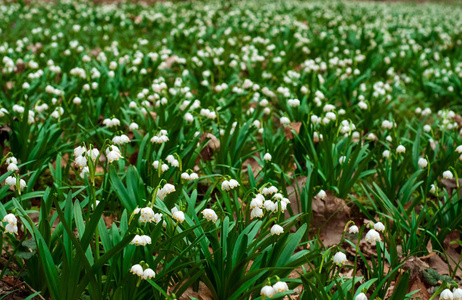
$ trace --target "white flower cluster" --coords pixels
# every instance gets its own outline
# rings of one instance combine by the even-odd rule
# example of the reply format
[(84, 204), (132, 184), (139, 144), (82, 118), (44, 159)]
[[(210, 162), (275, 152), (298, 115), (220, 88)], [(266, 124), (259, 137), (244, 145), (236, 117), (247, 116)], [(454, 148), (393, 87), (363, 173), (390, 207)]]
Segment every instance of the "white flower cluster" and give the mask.
[(204, 218), (215, 223), (218, 219), (218, 217), (216, 213), (213, 209), (204, 209), (202, 212)]
[(123, 158), (119, 149), (117, 146), (111, 145), (106, 148), (106, 157), (110, 164), (111, 162), (117, 161), (121, 158)]
[(237, 180), (233, 179), (229, 180), (225, 180), (223, 181), (221, 186), (222, 190), (227, 191), (228, 191), (237, 187), (240, 185)]
[[(26, 181), (24, 179), (20, 179), (15, 176), (8, 176), (5, 180), (5, 184), (12, 186), (15, 190), (18, 186), (18, 182), (20, 190), (23, 190), (27, 185)], [(17, 167), (18, 162), (16, 158), (13, 156), (6, 158), (6, 162), (8, 165), (7, 170), (10, 172), (15, 172), (19, 170), (18, 165)]]
[(5, 229), (5, 230), (7, 233), (18, 234), (17, 218), (12, 214), (10, 213), (11, 214), (7, 214), (2, 220), (3, 222), (7, 222), (9, 224), (6, 224)]
[(155, 222), (157, 225), (162, 219), (162, 214), (158, 213), (155, 214), (151, 207), (145, 207), (143, 208), (137, 208), (134, 210), (134, 214), (138, 214), (139, 213), (141, 214), (139, 220), (142, 223), (148, 223)]
[(151, 244), (151, 237), (150, 237), (146, 235), (135, 235), (135, 236), (131, 242), (129, 243), (132, 245), (140, 246), (144, 246), (150, 244)]
[(164, 200), (167, 195), (173, 192), (175, 192), (175, 186), (171, 184), (167, 183), (162, 187), (162, 188), (158, 190), (157, 196), (162, 200)]
[(271, 298), (272, 297), (276, 294), (280, 292), (285, 292), (289, 290), (287, 283), (281, 281), (277, 281), (273, 286), (267, 285), (262, 288), (260, 292), (261, 295), (267, 297)]
[(151, 138), (151, 142), (154, 143), (161, 144), (167, 142), (169, 140), (167, 131), (163, 129), (159, 131), (159, 133)]
[(189, 175), (187, 172), (184, 172), (181, 174), (181, 178), (185, 180), (191, 181), (193, 180), (197, 180), (199, 177), (197, 173), (193, 172), (192, 171)]
[(111, 127), (120, 126), (120, 120), (116, 118), (111, 118), (113, 119), (108, 118), (103, 120), (103, 124), (108, 127)]
[(130, 140), (128, 136), (124, 134), (123, 134), (119, 136), (115, 136), (112, 140), (113, 143), (119, 145), (121, 145), (126, 144), (130, 142)]
[(179, 210), (175, 207), (171, 209), (172, 216), (174, 220), (180, 223), (182, 223), (185, 219), (185, 217), (184, 212), (183, 212)]
[(156, 274), (155, 273), (152, 269), (148, 268), (144, 269), (143, 268), (140, 264), (136, 264), (131, 267), (130, 272), (135, 275), (136, 275), (145, 280), (148, 279), (154, 278)]

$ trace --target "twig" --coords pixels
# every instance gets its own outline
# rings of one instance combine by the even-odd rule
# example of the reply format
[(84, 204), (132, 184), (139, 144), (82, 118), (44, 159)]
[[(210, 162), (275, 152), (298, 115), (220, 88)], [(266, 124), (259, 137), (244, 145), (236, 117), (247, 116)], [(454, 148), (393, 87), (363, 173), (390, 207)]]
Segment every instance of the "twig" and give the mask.
[(44, 300), (47, 300), (40, 294), (41, 293), (37, 291), (32, 288), (28, 283), (24, 282), (23, 282), (33, 293), (37, 293), (37, 296)]

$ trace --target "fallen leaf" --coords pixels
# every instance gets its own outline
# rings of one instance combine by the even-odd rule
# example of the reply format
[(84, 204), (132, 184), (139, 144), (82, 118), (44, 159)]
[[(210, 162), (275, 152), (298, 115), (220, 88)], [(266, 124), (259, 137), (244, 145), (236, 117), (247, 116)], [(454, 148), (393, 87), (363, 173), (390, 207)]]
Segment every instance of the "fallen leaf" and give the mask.
[(200, 300), (213, 300), (213, 298), (212, 294), (205, 284), (203, 282), (199, 282), (199, 288), (197, 292), (194, 291), (192, 287), (188, 287), (188, 289), (183, 293), (179, 299), (182, 300), (191, 300), (191, 296), (196, 298)]
[(289, 125), (291, 126), (285, 126), (284, 129), (285, 134), (286, 138), (286, 139), (290, 140), (294, 138), (293, 131), (297, 134), (299, 134), (301, 125), (303, 123), (299, 122), (293, 122)]

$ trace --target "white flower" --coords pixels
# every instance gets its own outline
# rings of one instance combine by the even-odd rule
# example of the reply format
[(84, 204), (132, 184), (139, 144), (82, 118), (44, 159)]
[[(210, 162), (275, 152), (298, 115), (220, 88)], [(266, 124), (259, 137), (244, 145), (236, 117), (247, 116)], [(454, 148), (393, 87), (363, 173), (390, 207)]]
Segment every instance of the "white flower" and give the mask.
[(221, 189), (226, 191), (230, 190), (230, 186), (229, 181), (225, 180), (222, 182), (221, 188), (223, 188)]
[(17, 225), (12, 224), (8, 223), (5, 227), (5, 231), (8, 233), (16, 234), (18, 233), (18, 229)]
[(132, 131), (137, 130), (139, 127), (140, 126), (136, 123), (133, 122), (129, 125), (129, 129)]
[(262, 209), (258, 207), (256, 207), (252, 209), (250, 216), (252, 219), (256, 217), (259, 218), (263, 217), (263, 213), (264, 214)]
[(199, 178), (198, 174), (193, 172), (193, 173), (190, 174), (190, 180), (197, 180)]
[(425, 132), (430, 132), (431, 130), (431, 126), (427, 124), (426, 125), (425, 124), (423, 128)]
[(8, 214), (4, 217), (2, 221), (4, 222), (8, 222), (8, 223), (13, 225), (17, 225), (17, 219), (14, 215), (14, 214), (9, 213), (11, 214)]
[(79, 146), (74, 149), (74, 153), (75, 157), (81, 156), (87, 151), (85, 147), (83, 146)]
[(132, 266), (130, 270), (131, 273), (139, 276), (143, 276), (144, 273), (143, 268), (141, 265), (137, 264), (136, 264)]
[(453, 175), (451, 171), (447, 170), (443, 172), (443, 178), (450, 179), (454, 178), (453, 177)]
[(263, 203), (262, 199), (258, 198), (253, 198), (251, 201), (250, 205), (250, 209), (255, 209), (253, 208), (260, 207), (260, 209), (263, 205)]
[(339, 159), (339, 164), (342, 165), (343, 165), (343, 164), (346, 160), (346, 156), (341, 156)]
[(86, 166), (87, 166), (87, 160), (85, 156), (78, 156), (77, 158), (76, 156), (75, 162), (81, 169)]
[(335, 113), (331, 112), (327, 112), (326, 114), (326, 118), (330, 120), (336, 120), (336, 116)]
[(385, 158), (389, 158), (390, 154), (390, 151), (389, 150), (385, 150), (384, 152), (383, 150), (382, 156)]
[(175, 159), (171, 161), (170, 164), (174, 167), (179, 167), (179, 161)]
[(130, 243), (132, 245), (136, 245), (136, 246), (140, 245), (141, 237), (139, 235), (135, 235), (135, 236)]
[(149, 279), (154, 278), (156, 274), (155, 273), (152, 269), (148, 268), (145, 270), (144, 271), (142, 277), (144, 279)]
[(455, 150), (456, 152), (461, 153), (462, 153), (462, 145), (459, 145)]
[(132, 241), (131, 240), (130, 244), (138, 246), (144, 246), (148, 244), (151, 244), (151, 239), (150, 237), (146, 235), (141, 235), (143, 236), (136, 235)]
[(181, 178), (185, 180), (190, 180), (190, 177), (188, 173), (184, 172), (181, 174)]
[(0, 117), (6, 116), (4, 115), (7, 114), (8, 114), (8, 110), (7, 110), (4, 108), (0, 108)]
[(266, 153), (263, 158), (265, 161), (271, 161), (272, 157), (270, 153)]
[(151, 245), (151, 237), (146, 235), (142, 235), (141, 238), (141, 245), (143, 246), (147, 245)]
[(387, 121), (389, 120), (384, 120), (382, 123), (382, 128), (387, 129), (391, 129), (393, 126), (393, 122)]
[(229, 182), (229, 185), (230, 189), (233, 189), (239, 186), (239, 184), (237, 180), (233, 179), (232, 178)]
[(428, 161), (424, 158), (419, 158), (418, 163), (419, 166), (423, 168), (427, 167), (428, 163)]
[(27, 185), (25, 181), (26, 180), (20, 179), (20, 189), (23, 190)]
[(160, 189), (159, 190), (157, 196), (162, 200), (169, 194), (175, 191), (175, 186), (171, 184), (167, 183)]
[(453, 294), (453, 296), (454, 300), (462, 300), (462, 289), (460, 288), (456, 288), (458, 289), (454, 289)]
[(385, 231), (385, 227), (383, 223), (379, 222), (378, 222), (374, 224), (374, 229), (378, 231), (378, 232), (382, 232)]
[(80, 105), (82, 101), (81, 98), (77, 97), (76, 96), (73, 100), (73, 103), (77, 105)]
[(289, 288), (287, 284), (287, 283), (280, 281), (279, 281), (273, 285), (273, 289), (277, 292), (284, 292), (289, 290)]
[(363, 293), (358, 294), (355, 298), (355, 300), (368, 300), (367, 296)]
[(265, 200), (267, 201), (264, 201), (263, 205), (265, 209), (269, 211), (273, 211), (273, 212), (277, 210), (278, 207), (277, 204), (270, 200)]
[(154, 221), (157, 225), (162, 219), (162, 214), (158, 213), (156, 213), (153, 218)]
[(202, 212), (204, 218), (215, 223), (218, 219), (218, 217), (214, 210), (210, 209), (204, 209)]
[(358, 226), (354, 225), (352, 225), (351, 227), (350, 225), (349, 232), (351, 234), (355, 234), (359, 232), (359, 230)]
[(8, 165), (7, 170), (10, 171), (15, 171), (19, 170), (19, 169), (16, 164), (12, 163)]
[(193, 122), (194, 120), (194, 118), (192, 114), (188, 112), (188, 113), (185, 114), (184, 119), (189, 122)]
[(154, 211), (149, 207), (144, 207), (146, 208), (142, 208), (138, 211), (140, 212), (142, 217), (150, 218), (151, 217), (154, 215)]
[(11, 186), (15, 186), (17, 182), (16, 178), (12, 176), (8, 176), (5, 180), (5, 183)]
[(129, 137), (123, 134), (124, 135), (116, 136), (112, 139), (113, 143), (120, 145), (122, 145), (130, 142), (130, 141)]
[[(9, 185), (14, 187), (16, 190), (16, 185), (17, 183), (16, 178), (12, 176), (8, 176), (5, 180), (5, 183)], [(19, 186), (22, 191), (27, 185), (26, 182), (22, 179), (20, 179), (19, 182)]]
[(449, 300), (453, 300), (453, 294), (449, 289), (445, 289), (440, 295), (440, 299)]
[(94, 148), (90, 150), (89, 149), (87, 153), (89, 157), (94, 161), (92, 162), (95, 162), (100, 153), (98, 149), (96, 148)]
[(406, 150), (404, 146), (403, 145), (399, 145), (396, 149), (396, 152), (399, 153), (405, 153)]
[(123, 158), (120, 152), (119, 148), (113, 145), (111, 146), (109, 146), (106, 150), (106, 156), (110, 164), (111, 163), (114, 161), (118, 161), (121, 158)]
[(18, 164), (18, 162), (16, 158), (14, 157), (9, 157), (6, 159), (6, 163), (9, 164)]
[(324, 199), (326, 196), (326, 192), (324, 190), (320, 190), (317, 195), (320, 199)]
[[(96, 207), (97, 206), (98, 206), (100, 202), (101, 201), (95, 200)], [(92, 210), (93, 209), (95, 208), (93, 202), (91, 205)], [(82, 175), (81, 177), (83, 177)]]
[(280, 123), (284, 126), (288, 126), (286, 125), (290, 124), (290, 119), (286, 117), (281, 117), (280, 119)]
[(15, 106), (14, 104), (12, 108), (13, 110), (14, 111), (19, 113), (23, 113), (25, 109), (25, 108), (19, 105), (15, 104)]
[(375, 244), (376, 241), (381, 241), (381, 239), (380, 235), (376, 230), (372, 229), (370, 230), (369, 230), (365, 237), (366, 241), (372, 244)]
[(172, 207), (172, 211), (171, 209), (173, 219), (174, 219), (178, 222), (182, 223), (184, 221), (185, 217), (184, 213), (181, 211), (179, 211), (175, 206), (173, 209)]
[(263, 296), (270, 297), (270, 298), (274, 296), (276, 293), (276, 292), (272, 286), (264, 286), (261, 290), (260, 294)]
[(273, 194), (271, 193), (275, 193), (279, 190), (276, 187), (272, 186), (271, 186), (267, 188), (266, 187), (262, 189), (262, 192), (260, 192), (264, 195)]
[(300, 101), (297, 99), (289, 99), (288, 101), (288, 105), (292, 107), (296, 107), (300, 106)]
[(284, 232), (283, 229), (283, 227), (279, 225), (276, 224), (272, 226), (271, 231), (271, 235), (279, 235)]
[(369, 109), (368, 108), (367, 102), (366, 104), (364, 101), (360, 101), (358, 104), (359, 108), (365, 110)]
[(342, 252), (338, 252), (334, 255), (333, 259), (334, 263), (338, 266), (342, 266), (343, 265), (347, 262), (347, 258), (345, 254)]
[(437, 192), (436, 191), (436, 188), (434, 184), (431, 184), (430, 192), (433, 193)]

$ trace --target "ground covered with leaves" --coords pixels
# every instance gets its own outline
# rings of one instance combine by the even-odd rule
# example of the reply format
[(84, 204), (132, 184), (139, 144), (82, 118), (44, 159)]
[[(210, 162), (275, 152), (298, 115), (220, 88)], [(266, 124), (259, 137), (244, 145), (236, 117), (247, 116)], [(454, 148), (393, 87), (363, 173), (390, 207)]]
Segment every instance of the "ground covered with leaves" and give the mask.
[(1, 293), (8, 299), (329, 299), (333, 300), (402, 299), (462, 299), (461, 278), (462, 195), (460, 190), (462, 167), (462, 7), (455, 5), (347, 2), (299, 2), (293, 0), (275, 3), (271, 1), (139, 4), (92, 4), (85, 2), (58, 3), (0, 4), (0, 183), (0, 243)]

